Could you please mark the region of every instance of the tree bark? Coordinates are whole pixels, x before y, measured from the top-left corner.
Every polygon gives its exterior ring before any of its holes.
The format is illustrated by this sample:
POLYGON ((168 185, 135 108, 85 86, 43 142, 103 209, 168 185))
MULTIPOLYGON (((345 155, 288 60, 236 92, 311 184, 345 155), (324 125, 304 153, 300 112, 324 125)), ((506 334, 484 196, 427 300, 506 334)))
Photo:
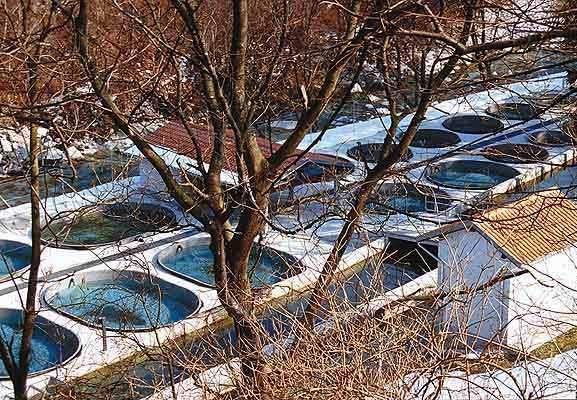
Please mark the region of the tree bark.
POLYGON ((30 127, 30 172, 31 204, 32 228, 32 257, 29 272, 24 318, 22 330, 22 340, 19 355, 19 361, 17 367, 17 372, 14 378, 14 395, 16 400, 25 400, 28 398, 27 393, 27 381, 29 369, 32 339, 36 315, 36 301, 38 286, 38 279, 40 263, 41 247, 41 210, 39 192, 40 194, 40 182, 39 155, 41 150, 40 141, 38 135, 38 126, 32 124, 30 127))
MULTIPOLYGON (((27 387, 32 343, 32 339, 37 311, 36 304, 41 253, 41 226, 40 171, 39 159, 41 152, 41 144, 37 124, 31 123, 29 127, 29 133, 30 147, 29 152, 30 174, 30 187, 31 221, 32 228, 31 237, 32 244, 31 261, 28 276, 26 299, 23 312, 22 338, 17 361, 13 378, 14 394, 15 400, 27 400, 27 387)), ((26 58, 27 78, 27 92, 28 102, 30 106, 37 104, 38 88, 38 59, 43 40, 49 31, 47 27, 40 37, 33 52, 26 58)), ((32 3, 28 3, 23 15, 25 22, 33 14, 32 3)), ((24 31, 27 32, 27 23, 24 23, 24 31)))

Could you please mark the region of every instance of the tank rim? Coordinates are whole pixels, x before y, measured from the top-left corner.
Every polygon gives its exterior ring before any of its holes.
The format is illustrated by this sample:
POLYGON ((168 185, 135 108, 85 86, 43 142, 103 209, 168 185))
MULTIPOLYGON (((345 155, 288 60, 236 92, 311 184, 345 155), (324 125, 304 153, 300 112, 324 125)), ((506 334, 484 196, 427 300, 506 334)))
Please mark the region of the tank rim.
MULTIPOLYGON (((29 372, 28 377, 36 377, 53 371, 64 366, 79 356, 83 349, 79 336, 70 329, 58 323, 41 315, 37 315, 35 324, 40 320, 42 324, 47 324, 62 330, 74 338, 76 348, 73 353, 61 362, 57 363, 56 365, 33 372, 29 372)), ((23 310, 4 307, 0 307, 0 313, 4 311, 17 312, 22 312, 23 310)), ((6 381, 11 379, 8 375, 0 375, 0 381, 6 381)))
MULTIPOLYGON (((205 288, 213 289, 217 289, 216 285, 214 285, 187 275, 175 270, 164 263, 164 259, 171 249, 175 246, 183 246, 181 245, 188 240, 183 241, 178 241, 159 251, 154 257, 157 265, 166 272, 186 281, 196 284, 205 288)), ((290 261, 293 266, 289 266, 290 268, 295 270, 295 272, 284 278, 280 281, 292 278, 305 270, 304 265, 292 255, 286 252, 274 249, 269 246, 262 246, 265 252, 272 253, 282 253, 284 257, 289 257, 290 261)), ((207 244, 201 243, 196 243, 187 247, 200 247, 207 246, 207 244)), ((274 285, 263 285, 254 287, 254 289, 258 289, 275 286, 274 285)), ((257 244, 253 249, 256 248, 257 244)))
MULTIPOLYGON (((150 231, 150 232, 137 233, 137 234, 129 236, 117 241, 106 241, 90 244, 77 244, 64 241, 55 241, 41 237, 41 243, 46 246, 53 248, 76 250, 93 250, 98 248, 107 247, 115 245, 124 245, 135 241, 141 238, 146 238, 161 232, 150 231)), ((127 201, 126 203, 122 202, 105 205, 96 206, 95 209, 91 210, 83 215, 99 212, 117 205, 135 203, 139 205, 151 206, 159 208, 168 213, 174 223, 177 224, 177 218, 175 212, 168 207, 159 204, 145 203, 140 203, 132 201, 127 201)), ((164 225, 169 226, 170 224, 164 225)))
MULTIPOLYGON (((164 324, 159 324, 151 327, 147 327, 132 329, 106 327, 106 331, 117 332, 128 332, 141 333, 150 332, 164 328, 171 327, 180 322, 191 317, 199 312, 203 305, 202 299, 196 293, 189 289, 172 282, 167 281, 156 275, 150 275, 155 279, 168 283, 192 294, 197 299, 197 304, 193 311, 186 315, 183 319, 164 324)), ((41 297, 42 303, 54 311, 66 317, 92 329, 101 329, 101 326, 88 321, 71 313, 64 311, 49 302, 47 296, 57 293, 56 289, 61 289, 62 282, 48 286, 45 290, 43 290, 41 297)), ((99 271, 100 273, 111 274, 115 273, 120 274, 127 273, 147 276, 147 273, 137 270, 128 269, 123 271, 101 270, 99 271)), ((79 273, 84 274, 89 271, 84 270, 79 273)))

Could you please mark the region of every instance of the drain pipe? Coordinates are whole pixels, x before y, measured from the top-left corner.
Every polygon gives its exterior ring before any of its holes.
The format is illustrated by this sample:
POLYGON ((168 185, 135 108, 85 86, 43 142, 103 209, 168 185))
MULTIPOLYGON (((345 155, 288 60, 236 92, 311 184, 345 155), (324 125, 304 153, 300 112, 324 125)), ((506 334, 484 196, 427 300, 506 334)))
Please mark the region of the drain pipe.
POLYGON ((102 342, 102 352, 106 352, 107 350, 107 333, 105 323, 105 319, 104 317, 100 317, 99 320, 101 326, 102 342))

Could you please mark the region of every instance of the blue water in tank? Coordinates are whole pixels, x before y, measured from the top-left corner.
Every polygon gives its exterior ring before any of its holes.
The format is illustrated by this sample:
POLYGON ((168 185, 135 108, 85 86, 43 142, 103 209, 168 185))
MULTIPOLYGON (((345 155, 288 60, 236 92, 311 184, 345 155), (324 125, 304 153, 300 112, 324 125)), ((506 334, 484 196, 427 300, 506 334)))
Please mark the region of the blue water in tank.
POLYGON ((150 281, 128 277, 113 278, 79 283, 72 280, 68 287, 62 289, 48 299, 49 304, 58 310, 74 316, 92 325, 99 325, 103 323, 108 328, 118 330, 138 330, 149 329, 170 324, 186 318, 198 309, 199 301, 194 294, 175 285, 157 279, 150 281))
POLYGON ((456 161, 450 161, 429 167, 427 171, 427 178, 431 181, 445 187, 477 190, 488 189, 518 175, 518 171, 506 165, 483 161, 465 160, 460 160, 456 161))
POLYGON ((0 240, 0 277, 9 273, 17 271, 31 264, 31 247, 25 244, 13 241, 5 240, 0 240))
MULTIPOLYGON (((41 317, 37 317, 34 328, 32 339, 29 369, 29 373, 34 373, 55 367, 76 353, 79 346, 78 340, 72 333, 41 317)), ((23 313, 18 310, 0 310, 0 336, 3 342, 15 357, 17 363, 19 363, 19 354, 22 341, 22 335, 23 313)), ((8 373, 4 363, 0 361, 0 376, 6 377, 8 373)))
MULTIPOLYGON (((208 245, 189 246, 179 247, 176 245, 163 251, 159 256, 159 261, 163 267, 182 276, 209 286, 215 286, 215 281, 213 263, 213 255, 208 245)), ((292 262, 279 255, 274 254, 270 251, 261 251, 261 248, 257 246, 252 251, 249 259, 248 270, 249 276, 253 287, 260 287, 274 284, 290 276, 292 269, 292 262)))

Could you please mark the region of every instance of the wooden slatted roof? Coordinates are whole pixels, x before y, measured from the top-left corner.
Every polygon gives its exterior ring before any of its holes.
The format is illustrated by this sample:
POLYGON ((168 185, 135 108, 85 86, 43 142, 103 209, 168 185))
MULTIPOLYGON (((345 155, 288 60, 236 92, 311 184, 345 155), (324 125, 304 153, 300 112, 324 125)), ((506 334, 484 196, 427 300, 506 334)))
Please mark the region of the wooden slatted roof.
POLYGON ((561 251, 577 242, 577 205, 558 190, 554 189, 533 194, 521 200, 485 212, 474 219, 474 227, 493 241, 496 245, 521 264, 530 264, 550 254, 561 251))
POLYGON ((466 228, 476 230, 493 243, 507 256, 518 265, 530 264, 541 259, 550 254, 559 252, 577 243, 577 205, 556 188, 545 191, 534 193, 522 199, 475 215, 469 220, 452 223, 441 228, 423 235, 420 239, 426 239, 461 230, 466 228))

